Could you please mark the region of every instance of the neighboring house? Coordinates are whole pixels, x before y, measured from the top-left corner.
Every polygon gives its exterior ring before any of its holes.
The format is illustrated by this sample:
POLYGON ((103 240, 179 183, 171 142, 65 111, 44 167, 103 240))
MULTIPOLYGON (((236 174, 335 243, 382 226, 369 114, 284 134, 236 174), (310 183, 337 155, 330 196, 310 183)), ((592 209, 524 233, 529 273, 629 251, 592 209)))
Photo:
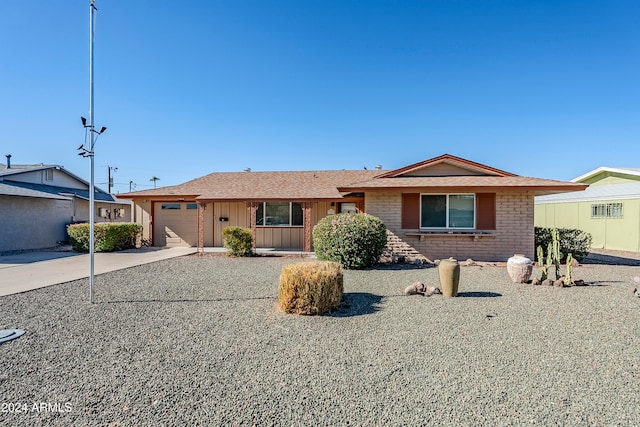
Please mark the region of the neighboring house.
MULTIPOLYGON (((66 226, 73 222, 89 221, 89 183, 57 165, 13 165, 7 155, 7 165, 0 164, 0 252, 5 252, 46 248, 55 246, 60 242, 67 241, 66 226)), ((120 221, 127 222, 131 220, 131 201, 121 200, 95 187, 95 222, 120 221)))
POLYGON ((534 195, 583 190, 587 185, 520 176, 446 154, 435 158, 392 171, 372 170, 254 172, 213 173, 179 185, 119 195, 134 201, 134 221, 144 226, 144 238, 151 239, 154 246, 184 245, 203 247, 223 247, 222 230, 228 226, 240 226, 252 229, 255 247, 312 251, 312 229, 326 215, 343 212, 365 212, 379 217, 389 229, 392 250, 400 254, 419 253, 432 260, 452 256, 459 259, 504 260, 516 253, 534 256, 534 195))
POLYGON ((582 230, 591 234, 593 248, 640 252, 640 169, 626 168, 600 167, 576 178, 571 182, 590 184, 584 192, 540 196, 535 198, 535 225, 541 227, 573 228, 582 230))

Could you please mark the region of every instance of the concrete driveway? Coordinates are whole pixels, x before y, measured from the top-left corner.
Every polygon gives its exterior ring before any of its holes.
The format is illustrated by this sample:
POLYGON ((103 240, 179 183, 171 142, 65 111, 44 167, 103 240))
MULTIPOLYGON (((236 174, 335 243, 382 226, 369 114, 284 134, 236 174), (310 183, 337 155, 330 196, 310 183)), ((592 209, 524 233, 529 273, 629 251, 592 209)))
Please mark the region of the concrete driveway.
MULTIPOLYGON (((9 295, 89 277, 90 271, 90 254, 79 254, 72 252, 44 252, 32 252, 15 255, 0 256, 0 296, 9 295)), ((162 260, 196 253, 198 249, 189 247, 174 247, 170 248, 144 248, 108 253, 96 253, 94 259, 94 271, 95 275, 154 262, 162 260)))

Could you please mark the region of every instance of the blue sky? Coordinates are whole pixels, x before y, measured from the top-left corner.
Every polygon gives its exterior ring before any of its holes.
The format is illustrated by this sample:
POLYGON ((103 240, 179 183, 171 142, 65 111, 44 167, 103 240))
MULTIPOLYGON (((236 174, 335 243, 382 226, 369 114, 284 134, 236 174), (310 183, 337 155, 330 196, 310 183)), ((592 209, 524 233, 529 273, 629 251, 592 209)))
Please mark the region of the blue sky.
MULTIPOLYGON (((158 186, 178 184, 214 171, 357 169, 379 165, 389 170, 447 153, 526 176, 569 180, 599 166, 640 167, 640 2, 633 0, 576 1, 438 0, 410 1, 167 1, 97 0, 95 51, 95 125, 109 128, 96 142, 96 183, 106 190, 107 166, 116 167, 114 192, 128 192, 130 180, 141 190, 152 187, 151 176, 159 177, 158 186)), ((80 117, 89 115, 89 1, 3 0, 0 4, 0 154, 12 154, 12 163, 56 163, 89 180, 89 161, 76 155, 76 149, 85 139, 80 117)))

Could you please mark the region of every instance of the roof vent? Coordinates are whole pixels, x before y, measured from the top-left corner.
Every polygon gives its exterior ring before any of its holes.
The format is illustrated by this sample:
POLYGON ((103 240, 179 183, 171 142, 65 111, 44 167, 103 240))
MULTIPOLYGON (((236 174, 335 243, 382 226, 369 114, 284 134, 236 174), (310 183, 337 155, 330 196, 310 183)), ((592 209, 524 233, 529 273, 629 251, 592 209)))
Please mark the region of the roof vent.
POLYGON ((380 170, 382 169, 382 165, 378 165, 380 164, 376 165, 375 166, 375 170, 380 170))
POLYGON ((12 156, 10 155, 12 154, 7 154, 6 157, 7 161, 6 168, 9 169, 11 168, 11 162, 10 160, 12 156))
POLYGON ((248 168, 248 167, 244 169, 244 172, 251 172, 251 168, 248 168))

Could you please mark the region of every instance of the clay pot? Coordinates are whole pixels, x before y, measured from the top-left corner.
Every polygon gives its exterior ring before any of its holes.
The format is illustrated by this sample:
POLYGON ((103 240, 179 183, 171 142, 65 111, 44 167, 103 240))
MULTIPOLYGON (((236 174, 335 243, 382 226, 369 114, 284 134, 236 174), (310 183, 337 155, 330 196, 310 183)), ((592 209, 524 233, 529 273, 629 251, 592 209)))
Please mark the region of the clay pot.
POLYGON ((460 273, 460 266, 456 259, 450 258, 445 260, 441 260, 438 266, 438 270, 440 281, 442 294, 446 297, 457 297, 460 273))
POLYGON ((532 273, 533 267, 532 261, 528 258, 521 254, 516 254, 507 260, 507 270, 509 275, 514 283, 528 283, 532 273))

